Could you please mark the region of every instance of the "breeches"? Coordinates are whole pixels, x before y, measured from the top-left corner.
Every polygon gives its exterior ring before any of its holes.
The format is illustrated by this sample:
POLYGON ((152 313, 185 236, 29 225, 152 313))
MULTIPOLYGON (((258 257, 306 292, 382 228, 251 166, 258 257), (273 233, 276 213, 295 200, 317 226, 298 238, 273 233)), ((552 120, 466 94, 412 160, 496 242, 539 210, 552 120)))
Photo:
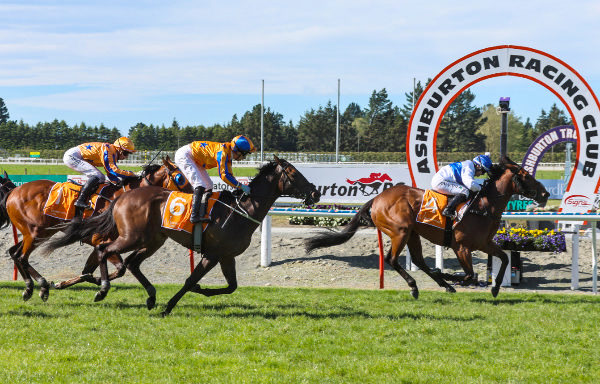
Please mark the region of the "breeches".
POLYGON ((195 188, 201 186, 208 190, 213 188, 213 183, 208 174, 207 170, 202 167, 199 167, 192 157, 191 147, 187 145, 176 151, 174 161, 186 177, 194 189, 195 188))

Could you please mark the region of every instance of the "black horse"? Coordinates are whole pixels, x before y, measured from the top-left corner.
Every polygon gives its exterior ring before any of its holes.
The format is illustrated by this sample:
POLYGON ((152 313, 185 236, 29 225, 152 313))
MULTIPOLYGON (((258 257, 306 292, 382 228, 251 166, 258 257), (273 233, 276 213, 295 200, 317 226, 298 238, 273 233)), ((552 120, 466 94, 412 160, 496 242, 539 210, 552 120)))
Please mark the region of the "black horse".
MULTIPOLYGON (((301 199, 308 205, 318 202, 321 194, 292 164, 275 156, 275 160, 263 166, 250 184, 252 195, 236 197, 232 205, 216 204, 211 213, 212 221, 203 233, 202 248, 202 258, 179 292, 169 301, 163 315, 169 314, 186 292, 190 291, 208 296, 233 293, 237 287, 235 264, 235 258, 250 246, 251 237, 278 197, 285 195, 301 199), (227 288, 202 288, 198 283, 203 276, 219 263, 227 283, 227 288)), ((124 193, 103 214, 80 223, 73 223, 62 237, 50 239, 46 247, 50 251, 62 246, 68 245, 95 234, 110 234, 118 232, 118 237, 97 246, 102 281, 100 290, 96 295, 95 301, 103 300, 110 287, 106 262, 108 256, 141 249, 128 257, 125 261, 131 271, 145 287, 149 295, 147 305, 150 310, 155 306, 155 291, 151 284, 142 274, 139 268, 142 261, 149 257, 161 247, 167 238, 171 238, 185 247, 193 249, 193 235, 185 231, 179 231, 162 227, 162 212, 173 207, 166 207, 170 192, 161 188, 147 187, 124 193)))

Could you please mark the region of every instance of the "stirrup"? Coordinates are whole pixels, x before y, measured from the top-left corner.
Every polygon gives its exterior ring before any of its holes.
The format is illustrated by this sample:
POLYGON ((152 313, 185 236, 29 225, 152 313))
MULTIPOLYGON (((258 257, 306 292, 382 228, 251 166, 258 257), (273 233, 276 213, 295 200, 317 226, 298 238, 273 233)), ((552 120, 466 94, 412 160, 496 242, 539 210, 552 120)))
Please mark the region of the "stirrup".
POLYGON ((452 220, 456 219, 456 212, 451 212, 445 209, 444 210, 442 213, 442 215, 452 220))
POLYGON ((79 203, 77 200, 74 204, 75 207, 77 208, 81 208, 85 210, 92 209, 92 206, 88 203, 79 203))

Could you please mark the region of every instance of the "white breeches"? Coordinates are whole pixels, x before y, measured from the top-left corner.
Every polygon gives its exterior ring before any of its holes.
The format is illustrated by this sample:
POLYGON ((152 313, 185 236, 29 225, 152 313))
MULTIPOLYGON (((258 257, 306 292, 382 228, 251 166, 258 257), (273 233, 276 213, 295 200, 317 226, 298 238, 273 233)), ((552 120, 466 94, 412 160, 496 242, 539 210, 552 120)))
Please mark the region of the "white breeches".
POLYGON ((207 190, 213 188, 213 183, 208 174, 207 170, 199 166, 194 160, 192 154, 192 148, 187 144, 176 151, 174 161, 186 177, 194 189, 195 188, 201 186, 207 190))
POLYGON ((75 147, 66 151, 63 157, 63 161, 65 165, 74 170, 78 172, 83 174, 89 178, 96 175, 101 183, 108 183, 109 179, 97 168, 92 164, 83 159, 82 156, 77 147, 75 147))
POLYGON ((469 194, 469 189, 462 185, 458 183, 450 181, 445 180, 436 174, 433 178, 431 184, 433 190, 440 193, 451 195, 455 195, 462 194, 468 196, 469 194))

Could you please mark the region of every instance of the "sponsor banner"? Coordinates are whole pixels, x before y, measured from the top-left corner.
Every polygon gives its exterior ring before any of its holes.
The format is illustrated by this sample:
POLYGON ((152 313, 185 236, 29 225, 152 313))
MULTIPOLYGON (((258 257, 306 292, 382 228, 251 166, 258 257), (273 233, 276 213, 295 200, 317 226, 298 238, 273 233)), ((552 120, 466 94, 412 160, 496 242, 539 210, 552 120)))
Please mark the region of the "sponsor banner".
POLYGON ((529 146, 522 163, 523 168, 535 177, 537 167, 542 157, 550 148, 556 144, 564 142, 577 142, 577 133, 574 126, 558 126, 547 131, 542 134, 529 146))
POLYGON ((38 180, 49 180, 57 182, 67 182, 67 175, 9 175, 9 179, 17 186, 21 185, 28 182, 38 180))
MULTIPOLYGON (((565 199, 571 196, 583 196, 588 200, 597 192, 600 173, 599 161, 600 143, 600 106, 598 100, 586 81, 573 69, 564 62, 544 52, 527 47, 503 45, 483 49, 472 53, 449 65, 430 82, 416 104, 409 124, 407 142, 407 156, 413 185, 422 188, 427 188, 432 177, 438 169, 436 154, 436 139, 439 126, 445 112, 450 104, 459 94, 476 83, 493 77, 506 76, 513 76, 531 80, 545 87, 556 95, 567 109, 576 129, 577 137, 586 138, 578 142, 576 167, 569 180, 565 199)), ((561 204, 561 212, 585 212, 584 205, 564 200, 561 204)))
MULTIPOLYGON (((363 204, 376 196, 384 190, 394 185, 409 183, 410 175, 407 166, 375 166, 368 167, 349 167, 297 166, 298 170, 306 177, 308 181, 314 184, 322 195, 319 204, 325 203, 338 204, 363 204)), ((231 188, 218 177, 210 177, 214 184, 213 190, 218 191, 231 188)), ((280 203, 291 202, 298 203, 300 200, 289 197, 281 197, 276 201, 280 203)), ((236 177, 242 184, 248 184, 252 178, 244 177, 236 177)))

